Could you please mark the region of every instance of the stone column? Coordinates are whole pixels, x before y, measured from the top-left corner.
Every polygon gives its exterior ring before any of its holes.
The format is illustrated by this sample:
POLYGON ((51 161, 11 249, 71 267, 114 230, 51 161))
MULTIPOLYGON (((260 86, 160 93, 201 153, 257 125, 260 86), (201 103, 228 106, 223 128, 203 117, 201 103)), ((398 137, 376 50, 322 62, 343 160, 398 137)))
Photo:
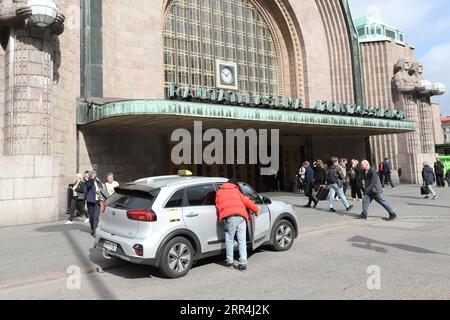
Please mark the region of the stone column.
POLYGON ((54 77, 54 67, 58 65, 60 57, 56 54, 59 50, 58 36, 64 31, 64 16, 58 15, 55 22, 48 27, 43 28, 32 25, 28 20, 31 16, 31 9, 25 5, 25 0, 14 0, 9 6, 1 8, 0 15, 0 28, 6 37, 2 37, 2 44, 5 48, 5 74, 4 143, 4 156, 34 155, 52 155, 52 140, 53 114, 51 101, 54 77))
POLYGON ((53 118, 51 101, 53 81, 52 43, 53 35, 49 29, 35 28, 20 28, 12 31, 6 55, 8 63, 6 68, 7 100, 5 111, 5 155, 51 155, 52 140, 51 131, 53 118))

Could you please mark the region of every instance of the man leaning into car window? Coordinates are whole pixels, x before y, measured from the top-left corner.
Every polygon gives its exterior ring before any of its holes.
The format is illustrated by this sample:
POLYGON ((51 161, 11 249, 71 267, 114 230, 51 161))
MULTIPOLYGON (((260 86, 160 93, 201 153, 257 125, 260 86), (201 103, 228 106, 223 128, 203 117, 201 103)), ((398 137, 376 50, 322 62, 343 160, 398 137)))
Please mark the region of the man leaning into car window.
POLYGON ((232 180, 221 187, 216 196, 216 205, 218 210, 219 222, 224 224, 225 232, 226 247, 227 263, 227 268, 234 269, 234 239, 237 233, 237 237, 239 245, 240 262, 238 268, 239 271, 247 271, 247 241, 246 236, 247 224, 249 221, 249 214, 247 210, 256 214, 259 212, 259 207, 248 198, 243 195, 237 182, 232 180))

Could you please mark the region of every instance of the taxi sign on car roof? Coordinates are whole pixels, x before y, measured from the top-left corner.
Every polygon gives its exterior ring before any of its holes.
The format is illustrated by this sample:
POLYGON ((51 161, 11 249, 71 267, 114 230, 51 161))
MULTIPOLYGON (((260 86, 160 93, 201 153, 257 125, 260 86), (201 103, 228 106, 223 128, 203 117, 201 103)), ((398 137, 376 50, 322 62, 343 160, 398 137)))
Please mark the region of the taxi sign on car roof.
POLYGON ((178 173, 179 176, 193 176, 193 173, 191 171, 187 170, 180 170, 178 173))

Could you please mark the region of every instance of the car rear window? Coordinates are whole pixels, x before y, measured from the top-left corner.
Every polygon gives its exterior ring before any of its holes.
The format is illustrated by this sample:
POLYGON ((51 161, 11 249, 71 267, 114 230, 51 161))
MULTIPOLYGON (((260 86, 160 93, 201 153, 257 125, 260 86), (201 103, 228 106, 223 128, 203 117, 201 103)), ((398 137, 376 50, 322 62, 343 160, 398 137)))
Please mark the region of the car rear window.
POLYGON ((165 207, 166 208, 179 208, 183 206, 184 192, 185 191, 183 188, 182 190, 178 190, 170 199, 167 203, 165 207))
POLYGON ((156 190, 150 193, 132 190, 125 190, 117 190, 117 192, 107 200, 106 205, 113 208, 126 210, 147 209, 151 207, 154 201, 159 193, 159 189, 157 192, 156 190))

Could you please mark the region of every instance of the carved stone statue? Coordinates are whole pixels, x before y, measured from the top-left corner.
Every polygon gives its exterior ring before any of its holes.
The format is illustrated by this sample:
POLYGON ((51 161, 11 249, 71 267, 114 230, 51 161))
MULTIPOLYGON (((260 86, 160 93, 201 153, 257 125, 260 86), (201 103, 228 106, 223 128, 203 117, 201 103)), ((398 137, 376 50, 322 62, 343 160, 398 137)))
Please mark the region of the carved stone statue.
POLYGON ((414 62, 411 67, 409 74, 414 82, 416 82, 416 83, 422 80, 423 80, 423 75, 424 69, 423 64, 422 64, 418 62, 414 62))
POLYGON ((410 163, 414 163, 419 168, 422 159, 435 157, 435 144, 431 97, 438 94, 442 94, 445 90, 445 86, 438 84, 433 84, 429 81, 425 80, 423 76, 424 70, 423 64, 405 59, 399 59, 394 68, 394 76, 392 80, 392 94, 395 107, 404 111, 408 121, 412 121, 416 123, 416 131, 398 137, 400 144, 406 147, 405 151, 410 163))
POLYGON ((405 93, 410 93, 414 91, 416 86, 414 79, 412 78, 410 74, 412 67, 411 61, 404 59, 399 59, 397 63, 394 68, 394 72, 395 76, 394 75, 393 83, 398 92, 405 93))

